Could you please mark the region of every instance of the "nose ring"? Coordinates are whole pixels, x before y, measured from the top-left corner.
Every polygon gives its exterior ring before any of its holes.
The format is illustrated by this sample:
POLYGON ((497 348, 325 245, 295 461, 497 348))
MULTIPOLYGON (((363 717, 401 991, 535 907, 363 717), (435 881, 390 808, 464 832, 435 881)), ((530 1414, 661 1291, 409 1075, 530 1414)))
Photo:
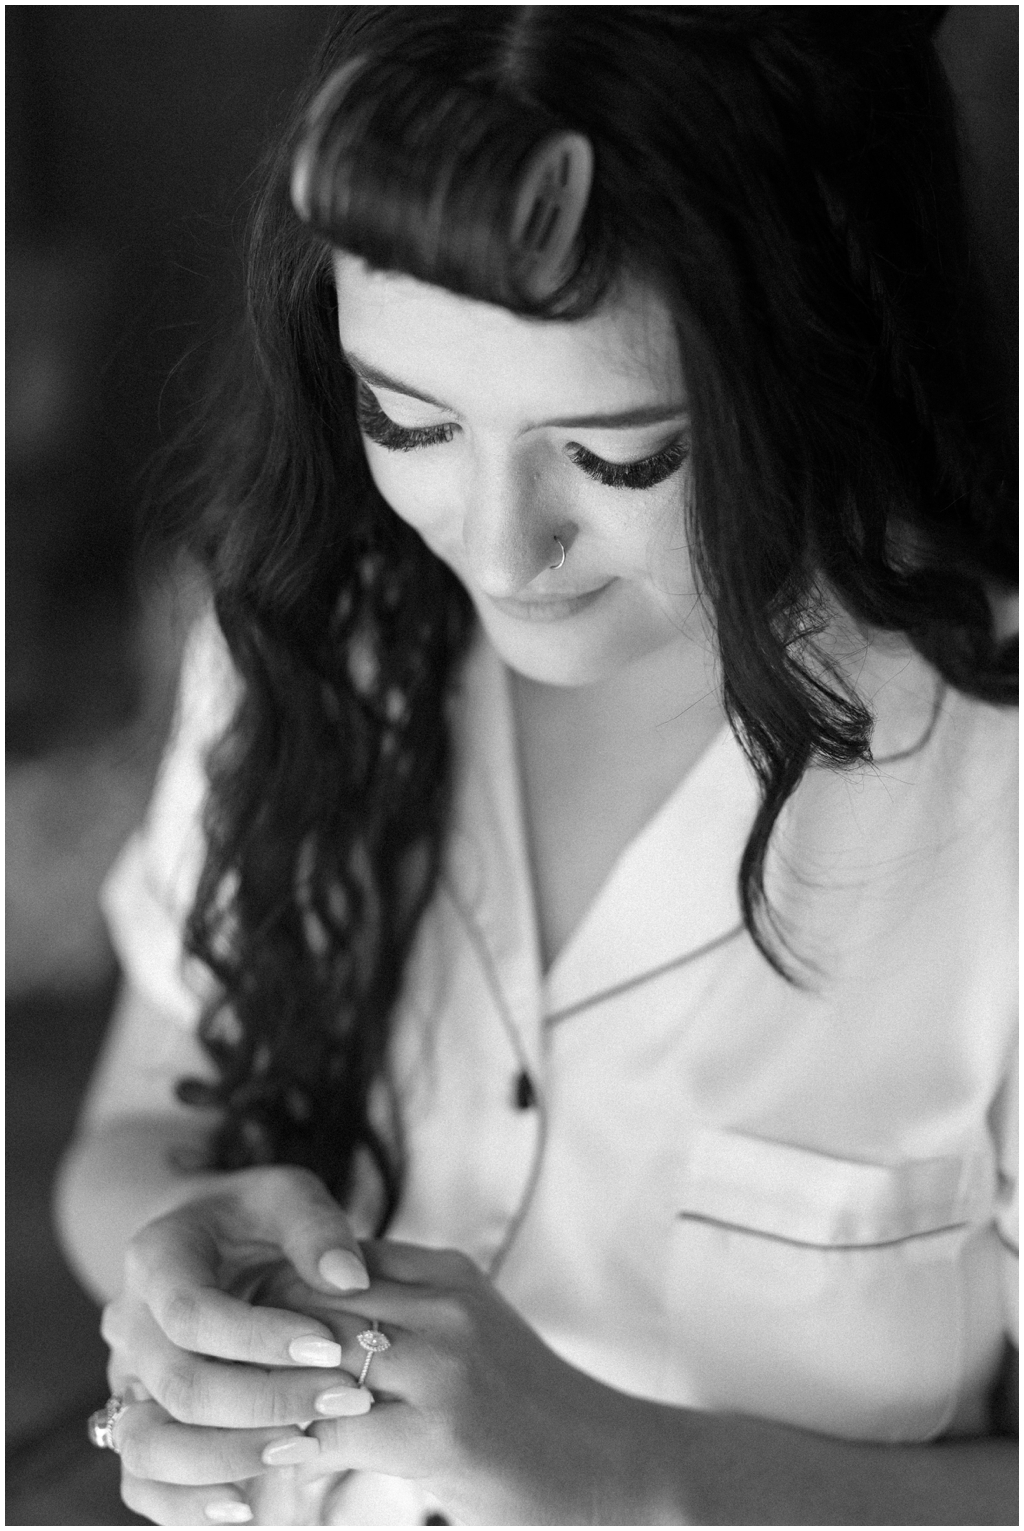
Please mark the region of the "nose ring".
POLYGON ((561 555, 560 560, 557 564, 549 566, 550 569, 557 570, 563 566, 566 558, 566 551, 564 545, 559 537, 556 534, 553 539, 558 543, 561 555))

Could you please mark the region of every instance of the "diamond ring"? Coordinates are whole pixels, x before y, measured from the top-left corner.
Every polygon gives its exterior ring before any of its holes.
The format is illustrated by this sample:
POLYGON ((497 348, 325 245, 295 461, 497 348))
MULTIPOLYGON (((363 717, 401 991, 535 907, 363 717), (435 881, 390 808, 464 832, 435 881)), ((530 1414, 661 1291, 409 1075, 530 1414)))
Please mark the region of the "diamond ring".
POLYGON ((113 1436, 113 1431, 117 1422, 128 1407, 127 1400, 115 1395, 111 1397, 101 1410, 94 1412, 89 1418, 87 1428, 89 1439, 94 1446, 118 1452, 113 1436))
POLYGON ((381 1354, 391 1348, 391 1342, 379 1329, 378 1321, 374 1320, 371 1329, 360 1332, 356 1337, 357 1342, 367 1354, 357 1381, 357 1386, 362 1386, 364 1382, 374 1355, 381 1354))

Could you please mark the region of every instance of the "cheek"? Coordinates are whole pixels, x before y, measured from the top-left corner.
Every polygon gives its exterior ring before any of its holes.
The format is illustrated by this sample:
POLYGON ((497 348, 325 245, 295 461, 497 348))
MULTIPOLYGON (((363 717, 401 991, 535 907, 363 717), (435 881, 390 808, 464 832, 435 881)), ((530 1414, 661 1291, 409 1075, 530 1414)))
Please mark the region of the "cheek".
POLYGON ((621 502, 611 515, 604 506, 602 530, 606 541, 619 549, 624 562, 639 580, 670 602, 692 593, 694 584, 691 568, 686 510, 686 482, 675 481, 670 485, 631 497, 623 493, 621 502))
POLYGON ((382 496, 399 518, 421 534, 430 546, 437 551, 450 540, 458 521, 454 508, 455 498, 444 473, 436 468, 426 470, 415 452, 402 453, 390 452, 371 446, 367 447, 367 458, 373 480, 382 496))
POLYGON ((670 527, 664 528, 662 533, 652 540, 649 558, 655 586, 668 605, 677 612, 682 604, 691 602, 696 586, 685 519, 679 515, 670 527))

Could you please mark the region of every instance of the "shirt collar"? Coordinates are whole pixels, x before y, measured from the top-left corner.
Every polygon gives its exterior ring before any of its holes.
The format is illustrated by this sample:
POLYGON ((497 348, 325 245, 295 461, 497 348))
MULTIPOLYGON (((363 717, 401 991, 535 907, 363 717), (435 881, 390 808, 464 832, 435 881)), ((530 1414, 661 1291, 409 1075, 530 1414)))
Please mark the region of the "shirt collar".
POLYGON ((453 877, 495 960, 496 968, 516 986, 533 986, 538 1019, 586 1008, 588 1002, 686 959, 737 930, 741 923, 737 886, 739 862, 759 801, 755 777, 732 731, 725 726, 676 789, 619 857, 595 900, 546 976, 542 978, 509 684, 504 664, 481 633, 467 659, 454 710, 458 786, 449 866, 453 877))
POLYGON ((742 923, 737 884, 740 859, 757 807, 757 782, 729 726, 724 727, 658 811, 621 854, 586 915, 556 959, 545 980, 545 1011, 550 1018, 585 1007, 587 1002, 665 968, 679 964, 739 929, 742 923))

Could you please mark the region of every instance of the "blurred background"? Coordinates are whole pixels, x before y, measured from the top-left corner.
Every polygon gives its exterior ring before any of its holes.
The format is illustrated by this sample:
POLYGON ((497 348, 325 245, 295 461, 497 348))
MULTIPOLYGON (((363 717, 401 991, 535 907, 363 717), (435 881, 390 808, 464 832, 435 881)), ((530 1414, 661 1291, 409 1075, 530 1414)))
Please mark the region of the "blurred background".
POLYGON ((235 313, 248 181, 265 142, 282 119, 330 11, 305 6, 31 6, 6 7, 7 165, 7 535, 6 984, 8 1025, 7 1524, 139 1524, 119 1503, 117 1461, 85 1444, 84 1419, 107 1395, 96 1311, 64 1267, 49 1231, 49 1185, 105 1022, 117 972, 95 905, 100 880, 144 807, 169 720, 179 645, 196 596, 186 568, 138 555, 136 544, 147 464, 179 416, 205 344, 235 313))
MULTIPOLYGON (((6 776, 8 1480, 7 1524, 141 1525, 119 1502, 117 1461, 85 1444, 84 1418, 107 1397, 96 1312, 61 1262, 49 1227, 49 1186, 103 1029, 118 974, 95 906, 100 880, 143 811, 169 721, 180 642, 196 603, 197 582, 186 566, 138 547, 147 465, 178 419, 205 349, 236 311, 248 181, 263 146, 281 120, 330 11, 306 6, 6 6, 7 113, 7 743, 6 776)), ((1005 399, 1015 415, 1017 292, 1017 8, 1008 5, 951 7, 940 24, 939 45, 961 103, 967 139, 968 184, 1005 352, 1005 399)))

